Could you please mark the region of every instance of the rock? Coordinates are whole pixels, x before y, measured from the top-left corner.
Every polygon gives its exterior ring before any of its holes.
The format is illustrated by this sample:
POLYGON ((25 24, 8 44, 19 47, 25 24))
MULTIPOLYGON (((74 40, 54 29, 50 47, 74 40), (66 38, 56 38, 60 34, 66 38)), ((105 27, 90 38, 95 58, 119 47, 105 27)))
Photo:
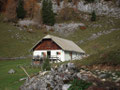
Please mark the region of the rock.
MULTIPOLYGON (((79 72, 73 63, 66 63, 68 64, 63 64, 58 67, 54 68, 51 68, 51 71, 48 72, 44 71, 46 72, 41 72, 37 75, 33 77, 30 79, 27 78, 25 82, 20 88, 20 90, 68 90, 68 89, 70 86, 70 84, 67 84, 71 81, 77 78, 81 80, 84 80, 85 81, 94 83, 94 85, 98 86, 96 87, 97 89, 90 89, 90 88, 87 90, 105 90, 103 89, 99 89, 97 87, 103 83, 104 84, 106 84, 107 80, 108 79, 105 79, 102 77, 106 77, 107 74, 100 74, 100 77, 103 78, 103 79, 99 79, 96 74, 96 77, 95 74, 94 74, 90 71, 85 68, 84 71, 82 68, 79 72), (101 82, 103 81, 106 83, 101 82)), ((98 69, 96 72, 100 72, 98 69)), ((24 79, 25 78, 21 79, 24 80, 24 79)), ((107 84, 109 84, 108 82, 107 84)), ((93 88, 92 86, 91 88, 93 88)))
POLYGON ((83 74, 83 75, 79 73, 77 73, 77 76, 78 78, 83 80, 86 81, 88 80, 88 76, 83 74))
POLYGON ((14 69, 10 69, 8 72, 8 74, 14 74, 15 72, 15 70, 14 69))
POLYGON ((94 86, 90 86, 87 90, 107 90, 105 88, 96 86, 92 85, 94 86))
POLYGON ((81 78, 81 74, 79 73, 77 73, 77 76, 80 80, 81 78))
MULTIPOLYGON (((76 72, 75 68, 76 69, 74 64, 72 63, 67 63, 69 64, 64 64, 60 66, 59 67, 54 69, 53 67, 50 72, 45 72, 47 71, 43 72, 39 72, 39 75, 37 75, 33 77, 29 80, 25 80, 27 81, 20 87, 20 90, 47 90, 51 88, 54 90, 62 90, 62 88, 65 88, 65 85, 63 85, 67 83, 71 81, 69 80, 73 80, 76 76, 76 72)), ((67 86, 66 87, 67 89, 67 86)))
POLYGON ((105 79, 100 80, 104 82, 107 80, 105 79))
POLYGON ((116 82, 120 82, 120 78, 117 78, 118 79, 114 81, 116 82))
POLYGON ((103 78, 101 79, 106 78, 107 75, 105 74, 101 74, 100 73, 99 78, 103 78))
POLYGON ((75 68, 75 67, 74 63, 69 63, 67 64, 69 69, 71 69, 75 68))
POLYGON ((65 84, 62 86, 62 90, 68 90, 68 88, 72 85, 70 84, 65 84))
POLYGON ((35 21, 31 20, 20 20, 19 22, 18 20, 18 24, 21 28, 22 27, 26 28, 31 25, 36 25, 37 23, 35 21))
MULTIPOLYGON (((120 18, 120 8, 113 5, 115 4, 112 2, 106 2, 102 0, 101 1, 97 1, 94 3, 89 3, 85 4, 86 2, 85 1, 81 1, 77 2, 77 10, 80 11, 90 13, 94 10, 95 11, 97 15, 107 15, 111 17, 113 17, 120 18)), ((56 13, 60 11, 61 10, 66 7, 73 8, 76 6, 71 3, 66 3, 66 5, 64 1, 60 2, 60 5, 58 6, 55 1, 51 1, 53 2, 53 11, 56 13)), ((116 3, 117 6, 120 6, 120 0, 117 0, 116 3)))
POLYGON ((87 40, 93 40, 103 35, 105 35, 111 33, 111 32, 120 30, 120 29, 109 29, 111 30, 102 31, 101 33, 101 31, 97 33, 92 34, 87 40))
POLYGON ((56 24, 53 26, 48 26, 46 25, 47 32, 48 30, 49 32, 52 28, 54 31, 55 32, 57 32, 63 35, 68 35, 72 33, 77 29, 82 26, 86 26, 82 23, 77 23, 71 22, 73 23, 66 23, 56 24))
POLYGON ((116 0, 116 4, 119 8, 120 6, 120 0, 116 0))
POLYGON ((19 79, 19 81, 23 81, 27 79, 27 77, 19 79))

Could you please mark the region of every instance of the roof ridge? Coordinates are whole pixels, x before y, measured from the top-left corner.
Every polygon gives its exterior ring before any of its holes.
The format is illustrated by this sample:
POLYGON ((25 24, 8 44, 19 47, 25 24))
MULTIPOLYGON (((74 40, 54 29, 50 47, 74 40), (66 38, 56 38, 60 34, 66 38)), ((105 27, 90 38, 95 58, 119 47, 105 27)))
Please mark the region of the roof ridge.
POLYGON ((51 35, 47 34, 49 35, 44 36, 43 39, 42 39, 35 45, 34 46, 32 49, 33 50, 39 43, 40 42, 44 39, 51 39, 63 49, 63 50, 68 51, 80 52, 85 53, 85 51, 84 51, 75 43, 71 40, 66 39, 59 37, 51 35))

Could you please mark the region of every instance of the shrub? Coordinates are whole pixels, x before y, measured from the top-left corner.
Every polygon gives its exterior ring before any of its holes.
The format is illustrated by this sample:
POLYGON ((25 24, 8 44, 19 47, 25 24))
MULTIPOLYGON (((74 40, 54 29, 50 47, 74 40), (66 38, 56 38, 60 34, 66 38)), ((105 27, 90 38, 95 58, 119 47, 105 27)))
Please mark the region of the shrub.
POLYGON ((0 22, 4 20, 4 18, 3 14, 0 13, 0 22))
POLYGON ((55 15, 52 9, 52 4, 51 0, 43 0, 42 7, 42 18, 43 24, 49 25, 52 26, 55 24, 55 15))
POLYGON ((72 2, 72 0, 68 0, 68 2, 72 2))
POLYGON ((46 58, 42 66, 42 69, 45 70, 50 70, 51 68, 50 63, 48 58, 46 58))
POLYGON ((75 79, 70 83, 72 84, 68 90, 83 90, 87 89, 91 84, 92 86, 92 83, 88 83, 88 82, 81 80, 75 79))
POLYGON ((58 14, 57 19, 59 21, 63 21, 61 22, 66 21, 79 21, 80 20, 80 16, 79 13, 78 13, 72 8, 66 7, 61 10, 60 11, 58 14))
POLYGON ((91 17, 91 21, 96 21, 96 14, 94 10, 91 15, 93 15, 91 17))
POLYGON ((24 5, 22 4, 24 4, 23 0, 19 0, 17 9, 16 10, 17 14, 17 18, 19 18, 23 19, 25 17, 26 11, 24 9, 24 5))
POLYGON ((103 56, 99 59, 103 62, 98 62, 101 64, 107 64, 112 65, 116 65, 120 64, 120 49, 116 49, 118 50, 112 50, 114 51, 105 52, 105 53, 101 55, 103 56))
POLYGON ((5 15, 7 20, 10 21, 15 21, 16 17, 16 10, 17 4, 16 0, 8 0, 6 7, 5 15))
POLYGON ((91 55, 85 59, 79 62, 83 65, 91 66, 94 65, 100 65, 98 64, 105 65, 119 65, 120 63, 120 49, 117 49, 113 50, 104 50, 96 54, 91 55))
POLYGON ((33 19, 36 14, 37 14, 40 7, 40 5, 38 5, 37 0, 24 0, 24 8, 26 12, 26 17, 33 19))
POLYGON ((92 3, 96 0, 85 0, 86 3, 92 3))

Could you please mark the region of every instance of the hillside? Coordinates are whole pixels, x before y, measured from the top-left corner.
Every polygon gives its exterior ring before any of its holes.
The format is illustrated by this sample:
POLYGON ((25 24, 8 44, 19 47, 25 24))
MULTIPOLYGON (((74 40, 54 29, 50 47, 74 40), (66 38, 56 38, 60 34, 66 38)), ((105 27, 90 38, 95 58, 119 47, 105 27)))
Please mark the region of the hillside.
MULTIPOLYGON (((95 1, 93 0, 55 0, 58 2, 53 1, 53 9, 55 16, 56 21, 54 26, 49 26, 42 21, 40 6, 41 4, 41 0, 38 0, 39 4, 36 0, 26 0, 24 9, 28 12, 23 19, 16 17, 16 11, 17 3, 16 5, 17 0, 5 0, 3 5, 3 0, 0 0, 0 10, 0 90, 15 90, 20 89, 20 87, 25 81, 20 79, 26 79, 26 75, 23 71, 19 66, 23 66, 31 77, 34 82, 34 76, 38 76, 45 72, 41 70, 41 67, 33 67, 31 64, 32 57, 32 52, 29 51, 33 46, 35 44, 43 37, 48 34, 71 40, 73 41, 80 47, 85 51, 88 56, 80 60, 75 60, 67 61, 59 63, 52 63, 51 65, 56 71, 56 67, 61 66, 64 74, 66 71, 70 74, 66 67, 66 62, 70 67, 75 64, 76 68, 75 72, 78 71, 78 73, 84 72, 85 76, 82 79, 86 78, 86 74, 88 75, 89 79, 93 80, 95 85, 98 89, 105 86, 106 88, 110 87, 114 90, 120 90, 115 88, 120 86, 120 7, 120 0, 102 0, 90 3, 85 1, 95 1), (96 11, 96 20, 91 22, 91 17, 94 10, 96 11), (8 74, 8 71, 12 69, 16 72, 13 74, 8 74), (13 58, 21 58, 21 60, 13 60, 13 58), (98 78, 89 77, 91 75, 92 75, 98 78), (99 78, 102 74, 104 78, 99 78), (31 4, 33 6, 31 9, 31 4), (7 12, 7 15, 4 14, 7 12)), ((65 75, 61 75, 61 71, 60 70, 60 77, 65 75)), ((89 89, 91 90, 97 90, 96 89, 89 89)), ((55 72, 52 76, 56 74, 55 72)), ((80 77, 83 74, 79 75, 80 77)), ((49 15, 48 13, 45 15, 49 15)), ((43 81, 45 80, 40 80, 43 81)), ((40 85, 42 85, 38 83, 40 85)))
POLYGON ((59 36, 63 38, 66 38, 72 40, 76 43, 82 48, 86 51, 87 54, 94 54, 102 51, 108 49, 119 48, 120 44, 119 40, 120 38, 120 29, 119 22, 120 24, 120 19, 111 18, 105 17, 98 17, 98 19, 96 22, 86 21, 88 22, 81 20, 83 21, 78 21, 85 24, 86 29, 82 30, 83 29, 78 29, 74 31, 75 32, 71 34, 66 36, 67 35, 62 35, 58 33, 51 31, 47 31, 42 29, 38 29, 32 26, 31 26, 25 30, 20 30, 20 29, 16 27, 11 23, 0 22, 0 36, 1 40, 0 45, 0 57, 18 57, 30 55, 30 53, 29 51, 35 43, 39 40, 44 36, 47 34, 51 34, 59 36), (27 31, 31 28, 33 29, 33 32, 31 32, 27 31))

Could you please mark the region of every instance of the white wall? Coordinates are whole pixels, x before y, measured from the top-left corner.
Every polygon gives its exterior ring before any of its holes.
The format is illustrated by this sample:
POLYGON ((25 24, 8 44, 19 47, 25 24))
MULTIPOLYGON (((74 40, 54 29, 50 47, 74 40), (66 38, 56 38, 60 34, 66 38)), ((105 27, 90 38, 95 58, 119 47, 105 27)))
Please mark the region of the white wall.
MULTIPOLYGON (((80 53, 76 52, 72 52, 72 61, 73 60, 77 60, 81 59, 84 55, 83 55, 80 53)), ((70 52, 71 54, 71 52, 67 51, 65 51, 65 59, 66 61, 71 60, 70 52)))
POLYGON ((70 52, 66 51, 65 52, 65 61, 71 60, 70 52))
MULTIPOLYGON (((58 58, 62 61, 65 61, 64 51, 62 50, 48 50, 49 51, 51 51, 51 57, 60 57, 58 58), (57 51, 58 52, 62 53, 59 55, 57 55, 57 51)), ((43 57, 42 53, 44 52, 44 54, 45 52, 47 56, 47 51, 47 50, 35 50, 33 53, 33 56, 38 56, 43 57)))
MULTIPOLYGON (((49 51, 51 51, 51 57, 60 57, 58 58, 62 61, 66 61, 71 60, 70 52, 71 54, 71 52, 67 51, 59 50, 48 50, 49 51), (59 55, 57 55, 57 51, 58 52, 62 53, 59 55)), ((73 60, 79 60, 85 56, 80 53, 74 52, 72 52, 72 59, 73 60)), ((42 53, 44 52, 44 54, 45 52, 47 56, 47 51, 47 50, 35 50, 33 53, 33 56, 38 56, 43 57, 42 53)))

